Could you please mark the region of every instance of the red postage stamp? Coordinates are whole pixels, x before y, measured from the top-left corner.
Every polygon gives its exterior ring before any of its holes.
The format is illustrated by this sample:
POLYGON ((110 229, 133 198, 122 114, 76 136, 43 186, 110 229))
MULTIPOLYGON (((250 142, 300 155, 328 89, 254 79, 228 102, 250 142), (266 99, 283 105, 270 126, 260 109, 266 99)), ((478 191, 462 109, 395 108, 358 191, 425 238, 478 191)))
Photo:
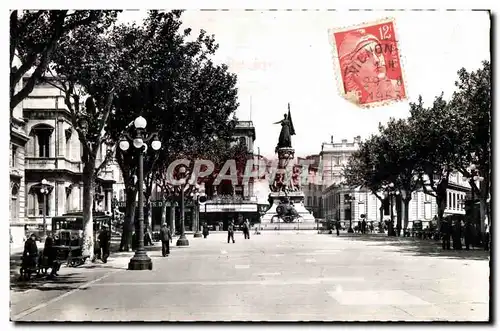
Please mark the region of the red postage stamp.
POLYGON ((362 107, 372 107, 406 99, 406 89, 397 38, 393 19, 385 19, 379 21, 346 28, 330 30, 330 36, 334 49, 334 59, 337 71, 339 90, 346 99, 362 107))

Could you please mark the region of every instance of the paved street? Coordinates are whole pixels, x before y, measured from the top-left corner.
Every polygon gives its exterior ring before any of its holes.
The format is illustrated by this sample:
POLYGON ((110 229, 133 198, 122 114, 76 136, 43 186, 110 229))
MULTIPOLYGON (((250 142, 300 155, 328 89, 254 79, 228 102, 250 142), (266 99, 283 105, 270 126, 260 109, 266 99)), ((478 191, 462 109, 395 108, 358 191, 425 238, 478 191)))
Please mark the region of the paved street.
POLYGON ((286 321, 302 320, 319 321, 436 321, 487 321, 489 316, 489 262, 487 252, 481 251, 442 252, 435 241, 417 241, 412 238, 390 238, 378 235, 352 236, 344 234, 339 237, 311 232, 267 232, 244 241, 242 233, 237 233, 235 244, 226 244, 225 233, 212 233, 207 240, 189 237, 191 246, 187 248, 172 248, 170 258, 160 258, 160 247, 155 247, 150 253, 154 263, 154 271, 125 271, 130 253, 115 255, 108 265, 99 265, 93 268, 62 268, 60 279, 44 286, 38 285, 31 289, 15 287, 11 290, 11 319, 22 321, 52 321, 56 320, 85 321, 167 321, 219 321, 223 320, 286 321))

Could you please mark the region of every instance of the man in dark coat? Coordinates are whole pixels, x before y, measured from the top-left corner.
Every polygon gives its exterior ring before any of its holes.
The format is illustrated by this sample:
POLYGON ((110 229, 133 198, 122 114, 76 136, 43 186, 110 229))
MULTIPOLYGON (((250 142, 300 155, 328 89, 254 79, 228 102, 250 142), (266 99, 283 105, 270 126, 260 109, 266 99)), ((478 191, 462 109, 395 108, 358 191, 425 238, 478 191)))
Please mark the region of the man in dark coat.
POLYGON ((47 261, 47 266, 51 266, 51 272, 49 276, 50 277, 58 276, 57 275, 57 273, 60 267, 60 264, 56 261, 57 257, 57 252, 55 248, 53 247, 54 245, 54 239, 52 235, 48 235, 45 241, 45 243, 43 253, 43 257, 46 257, 47 261))
POLYGON ((101 260, 105 263, 107 262, 107 258, 109 257, 110 234, 106 226, 104 226, 99 235, 98 238, 101 251, 101 260))
POLYGON ((461 238, 462 236, 461 225, 461 221, 457 220, 456 220, 452 230, 453 242, 453 249, 456 250, 461 250, 462 248, 461 238))
POLYGON ((440 231, 442 235, 442 246, 443 250, 450 250, 450 240, 451 230, 451 226, 447 220, 442 220, 440 231))
POLYGON ((248 219, 243 223, 243 227, 244 239, 250 239, 250 226, 248 220, 248 219))
POLYGON ((203 237, 206 238, 207 238, 207 237, 209 234, 208 224, 205 222, 203 225, 203 237))
POLYGON ((170 229, 167 224, 168 223, 163 223, 163 224, 160 230, 160 239, 162 243, 162 256, 164 257, 168 256, 170 252, 169 247, 170 242, 172 239, 172 234, 170 229))
POLYGON ((336 221, 335 224, 336 231, 336 235, 339 236, 340 232, 340 230, 341 226, 340 221, 336 221))
POLYGON ((467 221, 465 225, 465 229, 464 234, 465 244, 466 250, 470 250, 470 246, 473 242, 473 235, 474 237, 473 231, 473 227, 470 221, 467 221))
POLYGON ((36 238, 35 234, 31 234, 31 235, 25 243, 23 254, 23 264, 27 268, 32 268, 36 267, 37 263, 38 255, 38 250, 36 242, 36 238))
POLYGON ((231 221, 228 226, 228 237, 227 241, 229 244, 231 239, 233 243, 235 243, 234 236, 234 225, 233 221, 231 221))
POLYGON ((361 230, 362 234, 366 234, 367 226, 367 224, 364 218, 361 223, 361 230))

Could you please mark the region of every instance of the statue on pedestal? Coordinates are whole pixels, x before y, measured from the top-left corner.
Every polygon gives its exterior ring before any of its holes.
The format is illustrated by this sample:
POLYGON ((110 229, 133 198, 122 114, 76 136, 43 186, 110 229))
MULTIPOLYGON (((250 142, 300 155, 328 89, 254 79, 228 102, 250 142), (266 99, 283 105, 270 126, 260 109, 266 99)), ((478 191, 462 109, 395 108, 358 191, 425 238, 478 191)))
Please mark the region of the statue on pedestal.
POLYGON ((275 151, 277 152, 279 148, 290 148, 292 147, 291 140, 291 136, 296 134, 295 133, 293 123, 291 118, 290 105, 288 102, 288 114, 284 114, 284 118, 280 121, 273 123, 274 124, 281 124, 282 127, 280 133, 279 137, 278 144, 275 151))

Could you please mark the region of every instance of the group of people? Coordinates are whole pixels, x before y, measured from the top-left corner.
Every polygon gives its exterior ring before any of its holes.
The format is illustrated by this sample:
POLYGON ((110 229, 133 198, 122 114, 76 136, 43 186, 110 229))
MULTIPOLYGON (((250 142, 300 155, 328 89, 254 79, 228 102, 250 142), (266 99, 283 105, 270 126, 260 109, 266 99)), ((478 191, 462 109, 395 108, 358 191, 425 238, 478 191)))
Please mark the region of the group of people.
MULTIPOLYGON (((229 221, 231 222, 228 225, 228 234, 227 241, 229 244, 231 240, 234 244, 235 243, 234 234, 235 230, 235 226, 233 221, 229 221)), ((242 230, 244 235, 244 239, 250 239, 250 224, 248 220, 248 219, 244 221, 242 225, 242 230)))
MULTIPOLYGON (((465 222, 464 226, 462 226, 461 222, 456 222, 453 226, 448 220, 443 220, 441 223, 440 232, 442 240, 442 250, 450 250, 452 246, 454 250, 462 250, 462 243, 461 239, 464 238, 465 249, 467 250, 477 242, 477 236, 474 227, 470 221, 465 222), (450 243, 453 242, 453 245, 450 243)), ((486 224, 485 233, 483 239, 484 250, 489 250, 489 244, 490 240, 489 235, 489 229, 486 224)))
POLYGON ((54 245, 54 240, 53 236, 49 234, 46 238, 43 251, 40 256, 38 248, 36 241, 36 234, 31 234, 29 238, 26 240, 23 252, 22 261, 23 259, 23 269, 35 269, 39 266, 44 266, 51 269, 51 273, 47 276, 50 278, 53 278, 58 275, 57 273, 59 270, 61 265, 57 259, 57 251, 54 245))
MULTIPOLYGON (((41 268, 52 269, 48 277, 53 278, 58 275, 61 265, 61 263, 58 258, 58 249, 55 245, 56 238, 53 234, 49 233, 45 239, 44 246, 42 253, 39 252, 37 244, 36 236, 33 232, 25 242, 22 258, 22 267, 24 270, 41 268)), ((111 237, 108 229, 105 225, 97 237, 97 239, 95 255, 102 260, 105 264, 110 254, 110 241, 111 237)))

